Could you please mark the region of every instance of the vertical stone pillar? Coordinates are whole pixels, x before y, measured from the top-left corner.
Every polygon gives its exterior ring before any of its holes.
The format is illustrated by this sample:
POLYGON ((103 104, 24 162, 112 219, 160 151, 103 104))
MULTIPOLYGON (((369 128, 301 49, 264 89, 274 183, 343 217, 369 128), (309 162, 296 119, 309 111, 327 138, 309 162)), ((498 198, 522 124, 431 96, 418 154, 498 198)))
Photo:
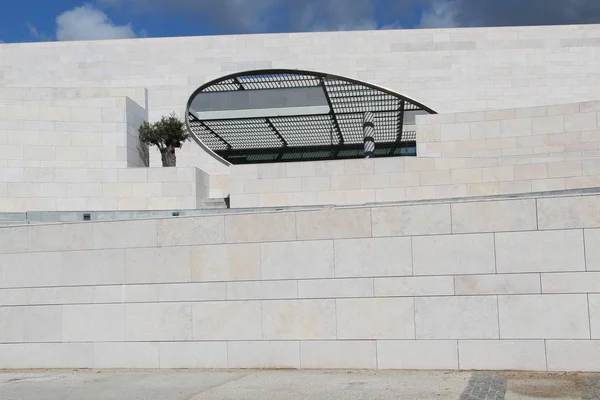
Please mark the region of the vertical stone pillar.
POLYGON ((375 147, 374 134, 375 130, 374 119, 374 114, 371 112, 365 112, 363 115, 363 131, 364 153, 364 157, 369 158, 374 156, 375 147))

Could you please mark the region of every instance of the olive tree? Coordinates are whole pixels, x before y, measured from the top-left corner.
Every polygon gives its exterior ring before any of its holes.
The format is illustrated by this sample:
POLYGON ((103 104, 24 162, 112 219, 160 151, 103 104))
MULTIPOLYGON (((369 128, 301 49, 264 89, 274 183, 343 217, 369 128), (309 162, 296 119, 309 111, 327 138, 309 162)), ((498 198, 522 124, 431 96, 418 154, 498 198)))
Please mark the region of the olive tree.
POLYGON ((184 124, 174 112, 169 115, 164 116, 158 121, 152 124, 145 122, 139 127, 139 138, 141 142, 150 145, 155 145, 158 149, 160 153, 163 167, 176 167, 176 160, 175 149, 182 147, 183 143, 189 139, 190 135, 185 128, 184 124))

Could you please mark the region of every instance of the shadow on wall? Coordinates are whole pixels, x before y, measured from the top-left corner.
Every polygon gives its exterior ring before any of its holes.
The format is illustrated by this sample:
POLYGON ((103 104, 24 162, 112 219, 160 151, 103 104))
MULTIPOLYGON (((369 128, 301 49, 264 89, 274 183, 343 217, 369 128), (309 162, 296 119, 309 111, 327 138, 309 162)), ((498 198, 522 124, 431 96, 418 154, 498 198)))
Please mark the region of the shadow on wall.
POLYGON ((147 167, 146 168, 150 167, 150 160, 149 147, 143 143, 139 143, 137 148, 139 157, 143 164, 143 167, 147 167))

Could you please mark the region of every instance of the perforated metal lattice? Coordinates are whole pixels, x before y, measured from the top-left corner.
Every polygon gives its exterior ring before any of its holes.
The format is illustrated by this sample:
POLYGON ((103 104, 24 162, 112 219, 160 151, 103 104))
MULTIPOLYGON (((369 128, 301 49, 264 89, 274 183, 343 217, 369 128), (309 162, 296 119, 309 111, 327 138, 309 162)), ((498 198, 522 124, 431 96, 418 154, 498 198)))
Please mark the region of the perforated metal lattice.
POLYGON ((188 103, 188 128, 205 145, 226 160, 234 164, 346 158, 358 158, 363 156, 363 116, 366 111, 374 114, 375 157, 406 155, 416 155, 416 135, 414 127, 414 114, 435 112, 431 109, 396 93, 356 80, 314 72, 290 70, 261 70, 230 75, 204 85, 193 94, 188 103), (280 108, 286 108, 286 104, 275 104, 267 109, 256 110, 242 117, 236 116, 239 110, 232 106, 216 116, 191 107, 196 97, 206 93, 239 93, 245 91, 270 91, 285 94, 286 89, 295 90, 296 102, 305 103, 311 99, 297 98, 307 94, 307 90, 297 88, 320 88, 327 103, 324 112, 322 104, 317 104, 322 108, 306 106, 293 108, 298 114, 287 108, 285 113, 280 112, 280 108))

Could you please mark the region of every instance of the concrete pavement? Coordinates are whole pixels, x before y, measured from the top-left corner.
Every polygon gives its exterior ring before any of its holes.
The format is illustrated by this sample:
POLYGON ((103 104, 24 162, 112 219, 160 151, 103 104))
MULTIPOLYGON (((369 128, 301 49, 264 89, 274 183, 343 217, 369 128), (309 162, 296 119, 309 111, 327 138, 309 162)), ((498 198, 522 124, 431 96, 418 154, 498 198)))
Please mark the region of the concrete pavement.
POLYGON ((351 400, 355 399, 382 400, 419 400, 423 399, 450 400, 484 400, 501 399, 514 400, 537 399, 591 400, 600 399, 600 374, 543 374, 521 373, 467 372, 363 371, 203 371, 181 370, 145 371, 88 370, 70 371, 45 370, 41 371, 0 371, 0 400, 224 400, 294 400, 299 399, 322 400, 351 400))

